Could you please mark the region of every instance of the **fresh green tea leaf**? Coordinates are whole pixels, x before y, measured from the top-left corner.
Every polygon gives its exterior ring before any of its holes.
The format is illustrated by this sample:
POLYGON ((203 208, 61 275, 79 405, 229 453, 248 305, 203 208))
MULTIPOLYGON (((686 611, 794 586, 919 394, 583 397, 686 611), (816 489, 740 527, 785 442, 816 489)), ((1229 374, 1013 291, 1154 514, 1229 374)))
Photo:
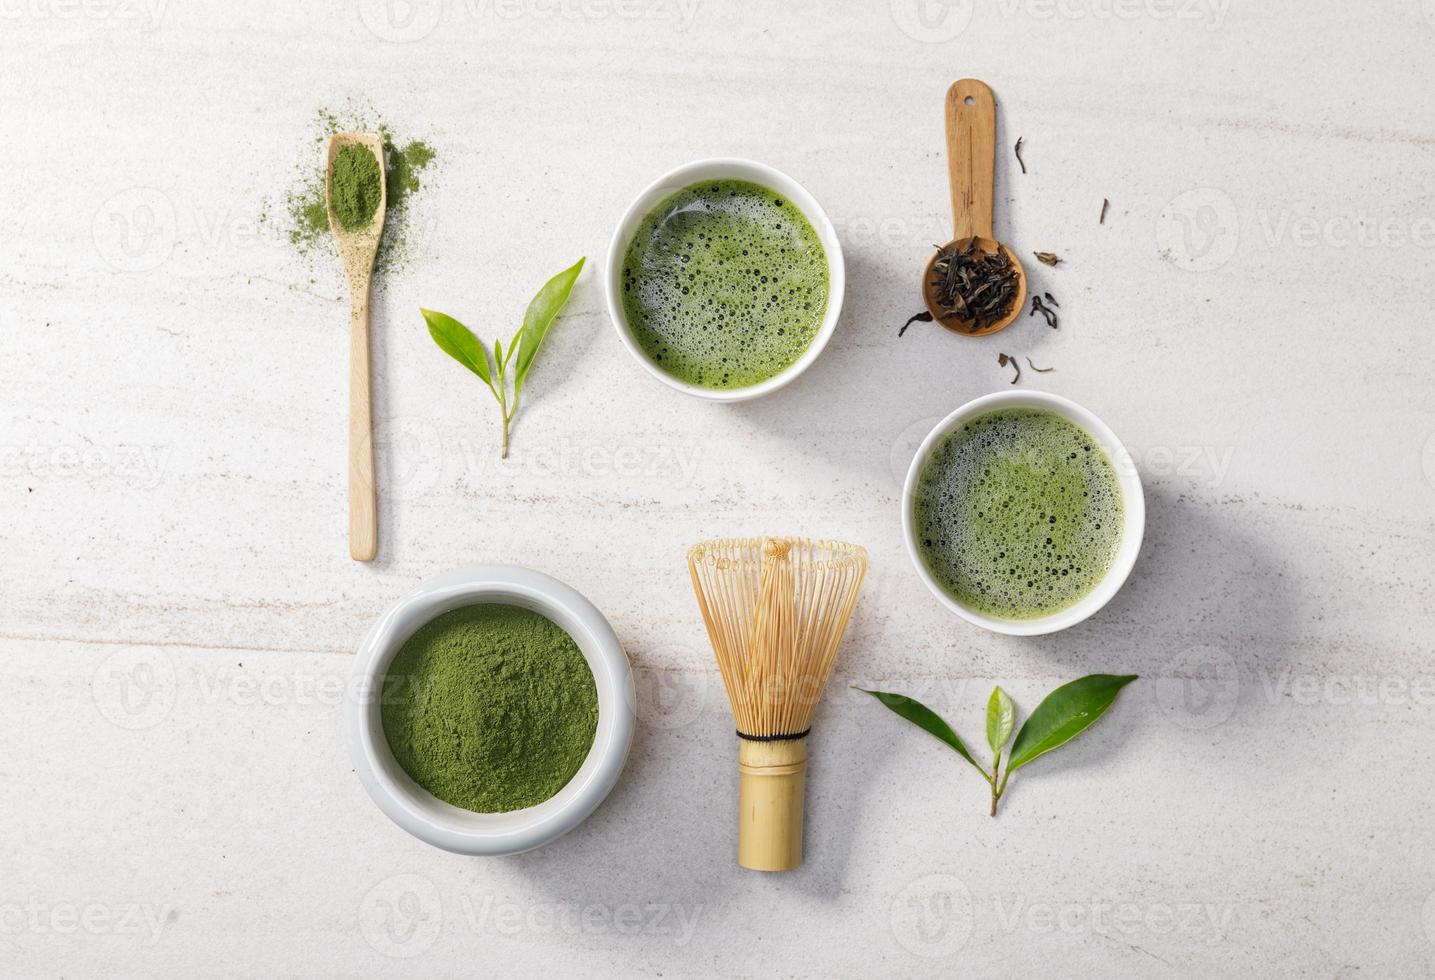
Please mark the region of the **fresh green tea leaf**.
POLYGON ((1007 769, 1008 774, 1050 751, 1064 744, 1095 722, 1112 704, 1124 686, 1137 679, 1137 675, 1092 674, 1075 680, 1052 691, 1031 714, 1017 734, 1010 754, 1007 769))
POLYGON ((427 309, 421 309, 432 338, 441 349, 478 376, 492 388, 492 384, 486 350, 473 333, 461 323, 445 314, 427 309))
POLYGON ((1010 738, 1015 724, 1015 706, 1011 699, 998 685, 993 691, 987 706, 986 730, 988 742, 995 757, 1010 738))
POLYGON ((913 699, 899 694, 856 688, 875 698, 899 716, 928 732, 951 747, 962 757, 986 776, 986 772, 972 756, 960 739, 947 723, 927 707, 913 699))
POLYGON ((502 425, 500 456, 507 458, 511 424, 517 412, 522 384, 554 320, 567 301, 586 259, 581 258, 573 266, 549 280, 528 305, 523 325, 505 350, 500 340, 496 339, 491 350, 485 347, 473 333, 456 320, 442 313, 421 309, 431 335, 440 348, 481 378, 487 385, 500 407, 502 425), (510 374, 507 367, 517 353, 517 371, 510 374))
POLYGON ((530 303, 525 313, 522 327, 514 341, 518 344, 517 366, 514 381, 515 393, 523 384, 555 318, 566 304, 586 260, 583 256, 572 266, 550 279, 539 291, 530 303))

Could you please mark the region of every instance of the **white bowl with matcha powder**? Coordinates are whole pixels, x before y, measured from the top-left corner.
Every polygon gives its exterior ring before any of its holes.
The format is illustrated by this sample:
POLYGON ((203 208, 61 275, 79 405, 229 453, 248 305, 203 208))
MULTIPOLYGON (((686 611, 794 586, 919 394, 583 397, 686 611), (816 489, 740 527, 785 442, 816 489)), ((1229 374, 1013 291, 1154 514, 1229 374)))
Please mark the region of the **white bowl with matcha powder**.
POLYGON ((484 566, 456 571, 429 580, 388 608, 359 645, 345 720, 354 768, 368 793, 383 812, 407 832, 439 848, 468 855, 513 854, 541 846, 572 830, 597 808, 616 783, 624 765, 635 729, 635 687, 628 659, 606 618, 576 590, 542 573, 518 567, 484 566), (501 732, 480 723, 486 710, 490 717, 523 717, 530 729, 501 732), (509 681, 515 671, 524 674, 521 682, 509 681))

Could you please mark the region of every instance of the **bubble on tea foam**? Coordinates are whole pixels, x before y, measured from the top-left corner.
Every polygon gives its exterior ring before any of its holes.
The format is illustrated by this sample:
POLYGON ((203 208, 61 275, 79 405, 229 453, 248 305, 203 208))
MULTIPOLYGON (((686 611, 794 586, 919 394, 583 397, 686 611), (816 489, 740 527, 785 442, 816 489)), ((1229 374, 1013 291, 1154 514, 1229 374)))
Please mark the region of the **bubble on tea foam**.
POLYGON ((959 602, 977 611, 1004 618, 1031 618, 1069 607, 1089 593, 1109 569, 1122 533, 1121 487, 1108 457, 1084 430, 1057 414, 1032 408, 992 411, 969 420, 937 444, 921 472, 914 508, 915 524, 925 563, 940 585, 959 602))
POLYGON ((689 383, 714 388, 747 387, 776 375, 800 358, 810 345, 826 313, 828 285, 826 257, 816 233, 800 210, 778 193, 748 181, 723 180, 694 184, 665 199, 644 219, 627 250, 622 273, 624 311, 633 333, 648 356, 667 372, 689 383))

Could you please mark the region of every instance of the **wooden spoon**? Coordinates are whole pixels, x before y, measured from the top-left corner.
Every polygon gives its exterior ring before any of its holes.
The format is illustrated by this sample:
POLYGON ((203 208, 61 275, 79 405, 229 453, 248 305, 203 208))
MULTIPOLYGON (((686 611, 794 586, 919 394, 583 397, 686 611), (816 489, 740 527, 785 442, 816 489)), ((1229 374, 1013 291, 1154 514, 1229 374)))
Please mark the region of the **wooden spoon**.
POLYGON ((942 319, 943 307, 936 301, 933 268, 940 253, 934 255, 923 273, 923 295, 928 310, 936 321, 953 331, 968 336, 985 336, 1001 330, 1010 324, 1022 310, 1026 295, 1026 275, 1015 253, 1005 245, 992 239, 996 126, 996 112, 993 94, 985 83, 973 79, 962 79, 950 85, 945 100, 945 122, 954 231, 953 241, 942 250, 959 246, 974 238, 978 247, 988 253, 1003 252, 1010 261, 1017 277, 1017 288, 1010 311, 1000 319, 978 329, 972 330, 973 322, 955 317, 942 319))
POLYGON ((346 271, 350 297, 350 412, 348 432, 349 462, 349 534, 351 558, 361 561, 373 560, 377 546, 377 506, 372 437, 371 384, 368 305, 373 268, 384 225, 386 190, 383 144, 379 135, 364 133, 341 133, 333 135, 328 142, 325 172, 326 202, 329 224, 346 271), (366 146, 379 162, 380 193, 376 211, 366 227, 354 230, 344 229, 333 208, 332 167, 341 149, 354 144, 366 146))

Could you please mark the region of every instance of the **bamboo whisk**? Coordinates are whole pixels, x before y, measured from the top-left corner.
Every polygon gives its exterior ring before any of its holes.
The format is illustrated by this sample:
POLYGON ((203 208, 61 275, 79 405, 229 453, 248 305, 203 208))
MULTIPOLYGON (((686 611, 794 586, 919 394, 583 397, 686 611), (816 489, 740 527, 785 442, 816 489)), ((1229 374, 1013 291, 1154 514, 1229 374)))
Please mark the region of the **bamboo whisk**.
POLYGON ((866 550, 856 545, 796 538, 749 538, 707 542, 693 547, 688 554, 689 568, 703 618, 731 704, 739 738, 740 814, 738 857, 741 866, 766 871, 790 870, 801 864, 806 737, 860 591, 868 563, 866 550))

